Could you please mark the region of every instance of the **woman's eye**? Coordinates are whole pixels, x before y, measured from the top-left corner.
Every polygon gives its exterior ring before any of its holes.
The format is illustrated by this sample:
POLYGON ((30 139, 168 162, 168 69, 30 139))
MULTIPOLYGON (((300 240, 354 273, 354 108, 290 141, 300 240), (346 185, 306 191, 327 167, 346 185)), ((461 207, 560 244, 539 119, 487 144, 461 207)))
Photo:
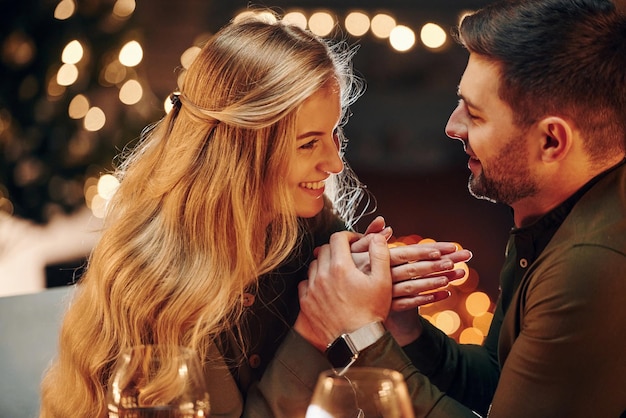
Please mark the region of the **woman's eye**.
POLYGON ((300 146, 299 149, 312 149, 318 141, 317 139, 314 139, 300 146))

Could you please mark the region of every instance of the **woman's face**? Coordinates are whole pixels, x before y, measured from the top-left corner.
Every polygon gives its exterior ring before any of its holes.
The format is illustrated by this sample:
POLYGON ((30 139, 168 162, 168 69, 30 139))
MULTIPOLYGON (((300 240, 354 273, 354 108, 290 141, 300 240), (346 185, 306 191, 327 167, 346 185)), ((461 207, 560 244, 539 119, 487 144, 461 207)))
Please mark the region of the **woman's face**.
POLYGON ((292 191, 297 215, 304 218, 314 217, 322 210, 324 205, 323 196, 325 188, 325 182, 332 174, 336 174, 342 171, 343 165, 339 152, 339 140, 337 134, 337 129, 341 112, 339 90, 335 83, 319 90, 303 102, 298 112, 296 122, 296 138, 294 155, 290 169, 287 175, 287 180, 292 191))

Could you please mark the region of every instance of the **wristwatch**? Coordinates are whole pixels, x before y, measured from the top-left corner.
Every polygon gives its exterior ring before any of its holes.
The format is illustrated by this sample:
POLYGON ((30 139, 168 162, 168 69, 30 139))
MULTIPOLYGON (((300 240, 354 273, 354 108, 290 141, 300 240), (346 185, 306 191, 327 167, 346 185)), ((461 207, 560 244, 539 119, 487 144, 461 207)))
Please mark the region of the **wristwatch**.
POLYGON ((326 350, 326 356, 329 361, 337 372, 341 375, 356 361, 361 351, 378 341, 385 334, 385 328, 381 322, 372 322, 352 332, 343 334, 329 344, 326 350))

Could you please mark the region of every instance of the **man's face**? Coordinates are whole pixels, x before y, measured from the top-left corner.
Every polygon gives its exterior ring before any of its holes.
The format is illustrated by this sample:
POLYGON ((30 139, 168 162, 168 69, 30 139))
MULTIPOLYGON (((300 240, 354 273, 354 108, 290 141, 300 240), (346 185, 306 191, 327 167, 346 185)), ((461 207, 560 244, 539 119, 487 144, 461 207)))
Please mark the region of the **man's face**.
POLYGON ((451 115, 446 127, 446 134, 451 138, 461 140, 469 157, 468 167, 471 173, 468 185, 470 191, 475 197, 503 203, 511 205, 520 200, 535 195, 537 191, 537 184, 534 180, 529 158, 530 154, 526 133, 522 131, 515 125, 512 110, 498 95, 500 74, 498 65, 475 54, 471 54, 465 71, 460 82, 458 94, 460 99, 458 105, 451 115))

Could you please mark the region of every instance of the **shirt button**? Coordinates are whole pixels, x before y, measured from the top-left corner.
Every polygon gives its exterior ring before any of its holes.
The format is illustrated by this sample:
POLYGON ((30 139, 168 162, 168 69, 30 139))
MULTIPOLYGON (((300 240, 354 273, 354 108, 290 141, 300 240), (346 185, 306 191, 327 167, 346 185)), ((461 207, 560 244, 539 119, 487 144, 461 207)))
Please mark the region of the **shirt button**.
POLYGON ((528 262, 527 259, 523 258, 521 259, 520 259, 519 263, 520 267, 525 268, 528 266, 528 262))
POLYGON ((252 294, 248 293, 244 293, 243 298, 243 303, 244 307, 249 307, 253 305, 255 300, 255 296, 252 294))
POLYGON ((261 364, 261 359, 259 355, 258 354, 254 354, 250 356, 248 361, 251 368, 255 369, 259 367, 261 364))

